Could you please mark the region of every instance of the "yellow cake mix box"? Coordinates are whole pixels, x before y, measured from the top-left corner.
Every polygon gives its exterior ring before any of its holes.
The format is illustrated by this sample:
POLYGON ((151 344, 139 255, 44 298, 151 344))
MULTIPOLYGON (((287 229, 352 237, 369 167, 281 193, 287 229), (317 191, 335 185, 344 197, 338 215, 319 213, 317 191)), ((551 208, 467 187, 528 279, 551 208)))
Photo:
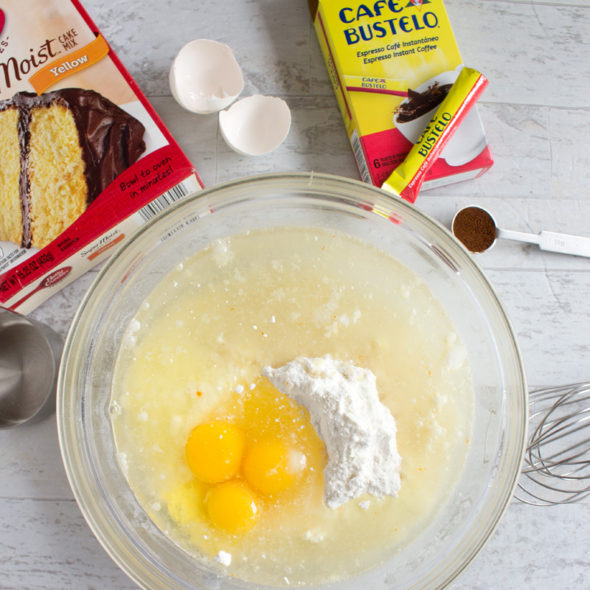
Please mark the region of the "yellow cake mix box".
POLYGON ((200 189, 202 185, 196 171, 89 16, 77 0, 3 0, 0 9, 0 306, 27 313, 69 282, 111 254, 140 226, 174 202, 200 189))
MULTIPOLYGON (((463 68, 463 62, 442 0, 375 0, 367 2, 356 0, 309 0, 314 25, 362 179, 380 187, 393 171, 405 158, 442 102, 463 68)), ((470 111, 429 170, 422 187, 427 188, 476 177, 489 169, 493 161, 480 118, 475 108, 470 111)))

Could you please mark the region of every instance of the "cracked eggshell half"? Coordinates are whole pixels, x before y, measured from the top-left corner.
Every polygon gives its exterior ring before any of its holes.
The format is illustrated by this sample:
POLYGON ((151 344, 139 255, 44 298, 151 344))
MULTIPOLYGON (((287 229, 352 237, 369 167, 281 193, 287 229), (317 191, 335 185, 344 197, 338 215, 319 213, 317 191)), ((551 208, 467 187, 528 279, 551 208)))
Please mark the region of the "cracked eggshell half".
POLYGON ((286 102, 278 97, 255 95, 240 100, 233 104, 230 108, 219 113, 219 122, 222 135, 229 146, 237 152, 246 155, 262 155, 268 153, 278 147, 287 136, 291 125, 291 112, 286 102))
POLYGON ((244 84, 242 72, 230 47, 225 44, 216 41, 205 39, 197 39, 186 44, 178 53, 173 62, 170 70, 169 79, 172 95, 181 106, 190 111, 201 114, 206 114, 217 112, 231 104, 243 90, 244 84))

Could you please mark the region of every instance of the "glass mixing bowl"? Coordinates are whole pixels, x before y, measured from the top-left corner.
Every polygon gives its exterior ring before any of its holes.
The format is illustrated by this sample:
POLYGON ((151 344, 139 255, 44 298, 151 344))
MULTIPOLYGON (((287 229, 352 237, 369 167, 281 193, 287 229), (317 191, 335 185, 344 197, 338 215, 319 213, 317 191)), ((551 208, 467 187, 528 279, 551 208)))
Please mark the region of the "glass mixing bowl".
POLYGON ((443 227, 407 203, 370 186, 347 179, 311 173, 263 175, 230 182, 191 196, 143 227, 105 265, 79 307, 66 342, 59 379, 57 413, 60 444, 67 475, 79 505, 92 531, 117 564, 143 588, 190 588, 234 589, 255 587, 197 561, 162 533, 139 505, 119 467, 109 419, 109 405, 114 364, 126 325, 162 277, 187 257, 217 239, 257 228, 292 226, 321 227, 345 232, 386 251, 418 275, 441 302, 467 349, 472 370, 475 400, 472 437, 462 474, 447 502, 422 534, 377 567, 334 585, 344 590, 392 588, 432 588, 446 585, 470 563, 494 530, 508 504, 519 473, 526 433, 527 397, 523 367, 515 338, 506 314, 487 279, 465 249, 443 227))

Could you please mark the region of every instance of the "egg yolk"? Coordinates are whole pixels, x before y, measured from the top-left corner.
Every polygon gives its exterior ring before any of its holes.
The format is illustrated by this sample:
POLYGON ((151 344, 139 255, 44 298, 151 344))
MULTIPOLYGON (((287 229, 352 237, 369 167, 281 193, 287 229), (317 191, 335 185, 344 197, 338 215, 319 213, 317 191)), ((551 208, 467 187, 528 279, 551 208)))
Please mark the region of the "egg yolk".
POLYGON ((211 488, 205 498, 205 507, 209 518, 214 526, 232 534, 241 534, 252 528, 258 520, 260 514, 255 494, 243 483, 236 480, 221 483, 211 488))
POLYGON ((230 479, 235 476, 239 469, 242 459, 244 447, 244 435, 239 428, 230 423, 219 421, 198 425, 190 433, 185 446, 185 455, 189 467, 197 479, 205 483, 219 483, 230 479))
POLYGON ((250 486, 263 495, 272 495, 282 492, 294 484, 297 468, 291 459, 294 453, 285 444, 278 440, 266 440, 251 445, 246 451, 243 462, 243 473, 250 486))

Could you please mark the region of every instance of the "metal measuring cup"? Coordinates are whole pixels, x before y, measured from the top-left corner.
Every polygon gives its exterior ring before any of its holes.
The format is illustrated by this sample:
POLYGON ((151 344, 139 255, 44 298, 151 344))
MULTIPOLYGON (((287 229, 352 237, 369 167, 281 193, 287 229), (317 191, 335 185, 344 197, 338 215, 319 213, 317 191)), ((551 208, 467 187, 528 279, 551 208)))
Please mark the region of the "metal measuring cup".
POLYGON ((41 419, 54 410, 55 393, 58 369, 63 345, 63 339, 46 325, 9 310, 0 307, 0 428, 10 427, 35 419, 41 419))

